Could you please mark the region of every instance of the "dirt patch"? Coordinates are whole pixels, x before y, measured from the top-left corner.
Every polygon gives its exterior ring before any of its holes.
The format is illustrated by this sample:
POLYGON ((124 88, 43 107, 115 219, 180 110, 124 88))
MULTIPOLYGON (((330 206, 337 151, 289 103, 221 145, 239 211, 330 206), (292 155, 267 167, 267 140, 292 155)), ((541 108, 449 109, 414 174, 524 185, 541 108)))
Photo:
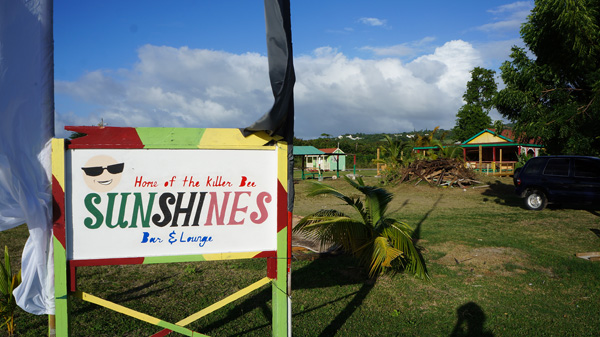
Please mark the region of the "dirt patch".
POLYGON ((466 268, 477 274, 488 275, 498 275, 507 276, 515 274, 525 273, 529 264, 527 255, 517 249, 506 247, 471 247, 463 245, 450 243, 429 247, 429 251, 436 251, 446 253, 444 256, 431 262, 450 267, 466 268))

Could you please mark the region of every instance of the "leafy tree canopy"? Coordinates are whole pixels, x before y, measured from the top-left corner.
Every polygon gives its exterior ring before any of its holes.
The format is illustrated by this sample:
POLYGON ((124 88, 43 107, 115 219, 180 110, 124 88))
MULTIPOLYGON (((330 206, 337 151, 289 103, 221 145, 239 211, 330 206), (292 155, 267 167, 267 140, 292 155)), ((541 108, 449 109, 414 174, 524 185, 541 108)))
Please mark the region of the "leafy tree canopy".
POLYGON ((491 119, 487 113, 479 105, 467 104, 461 107, 458 111, 456 125, 453 131, 455 138, 462 142, 472 137, 483 130, 490 127, 491 119))
POLYGON ((577 154, 600 155, 600 104, 599 100, 600 86, 600 2, 588 0, 538 0, 528 20, 521 29, 521 36, 536 59, 531 58, 524 49, 513 47, 510 61, 506 61, 501 67, 501 76, 506 86, 496 97, 496 107, 501 114, 515 123, 515 132, 529 138, 538 139, 543 143, 550 154, 577 154))
POLYGON ((471 79, 467 84, 467 88, 463 98, 467 105, 475 105, 480 107, 487 112, 493 107, 493 99, 497 91, 497 86, 494 79, 495 71, 479 67, 475 67, 471 72, 471 79))
POLYGON ((490 126, 491 120, 488 114, 494 103, 494 98, 497 92, 497 86, 494 79, 495 71, 479 67, 475 67, 471 72, 471 79, 467 84, 466 93, 462 96, 466 104, 461 107, 457 114, 456 126, 453 131, 456 139, 462 142, 490 126))

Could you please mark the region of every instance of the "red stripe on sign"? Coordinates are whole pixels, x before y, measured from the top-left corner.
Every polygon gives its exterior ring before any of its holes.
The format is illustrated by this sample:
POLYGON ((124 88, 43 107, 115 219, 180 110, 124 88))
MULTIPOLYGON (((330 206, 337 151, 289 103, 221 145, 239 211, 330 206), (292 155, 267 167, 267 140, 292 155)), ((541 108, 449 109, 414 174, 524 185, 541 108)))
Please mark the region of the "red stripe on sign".
POLYGON ((173 330, 165 329, 157 333, 150 336, 151 337, 163 337, 169 335, 172 331, 173 330))
POLYGON ((254 256, 253 258, 262 258, 277 257, 277 252, 275 251, 264 251, 254 256))
POLYGON ((113 149, 117 148, 124 149, 139 149, 144 148, 144 145, 139 137, 135 128, 129 127, 106 127, 84 126, 65 126, 66 130, 85 134, 85 136, 72 139, 67 147, 70 149, 80 149, 84 148, 91 149, 95 149, 108 148, 113 149))
POLYGON ((117 265, 128 265, 143 264, 145 258, 141 257, 137 257, 133 258, 125 258, 103 259, 97 259, 77 260, 73 260, 69 261, 70 266, 74 267, 89 266, 94 266, 117 265))
POLYGON ((57 180, 53 174, 52 179, 52 191, 53 223, 53 234, 56 239, 60 242, 62 246, 66 249, 65 226, 65 217, 64 213, 65 209, 65 197, 64 192, 62 188, 57 180))
POLYGON ((124 258, 108 259, 78 260, 74 260, 68 261, 69 279, 69 287, 72 292, 76 291, 76 268, 86 266, 94 266, 117 265, 130 265, 143 264, 145 258, 141 257, 136 258, 124 258))
POLYGON ((280 181, 278 181, 277 196, 277 233, 284 229, 288 227, 287 200, 288 198, 287 193, 280 181))
POLYGON ((77 290, 76 271, 76 267, 73 265, 69 265, 68 272, 68 277, 69 283, 68 281, 68 286, 71 292, 75 292, 77 290))
POLYGON ((267 277, 269 277, 271 279, 277 279, 277 258, 267 258, 267 277))

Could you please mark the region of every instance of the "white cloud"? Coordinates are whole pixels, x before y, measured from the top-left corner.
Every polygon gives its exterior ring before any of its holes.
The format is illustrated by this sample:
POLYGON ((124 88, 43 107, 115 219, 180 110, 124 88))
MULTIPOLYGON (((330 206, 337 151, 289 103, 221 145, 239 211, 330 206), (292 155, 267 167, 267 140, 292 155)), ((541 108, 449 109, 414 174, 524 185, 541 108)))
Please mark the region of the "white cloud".
POLYGON ((529 11, 529 10, 533 8, 533 2, 531 1, 517 1, 519 2, 509 3, 511 4, 502 5, 496 8, 487 11, 494 14, 506 13, 507 12, 511 13, 518 12, 525 10, 529 11))
MULTIPOLYGON (((251 53, 240 55, 217 51, 147 45, 138 50, 139 62, 132 68, 116 72, 94 71, 73 82, 57 82, 55 88, 60 97, 67 95, 76 100, 81 100, 95 107, 86 115, 78 115, 70 111, 57 111, 57 131, 64 125, 96 125, 102 117, 109 126, 244 127, 255 121, 269 109, 273 100, 268 77, 267 57, 251 53)), ((456 112, 461 105, 466 83, 470 77, 469 71, 482 63, 480 54, 469 43, 460 40, 447 42, 430 53, 405 64, 399 58, 388 58, 377 60, 350 58, 330 47, 317 48, 313 54, 295 57, 295 66, 297 79, 295 92, 296 136, 303 138, 316 137, 323 133, 342 134, 349 132, 394 132, 436 127, 450 128, 454 125, 456 112)))
POLYGON ((413 57, 418 54, 423 53, 423 51, 430 47, 431 43, 436 39, 433 37, 426 37, 421 40, 389 46, 378 47, 368 46, 361 47, 360 50, 372 52, 374 55, 379 56, 404 57, 413 57))
POLYGON ((395 56, 402 57, 407 56, 414 55, 415 49, 407 44, 400 44, 391 46, 383 47, 378 47, 366 46, 359 49, 369 51, 378 56, 395 56))
POLYGON ((422 56, 411 63, 428 62, 435 65, 433 67, 437 68, 440 73, 438 78, 435 82, 437 86, 451 97, 460 96, 464 93, 466 83, 470 78, 470 71, 477 65, 481 63, 481 58, 480 53, 473 48, 472 45, 461 40, 456 40, 445 43, 442 47, 438 47, 433 54, 422 56), (444 67, 438 67, 441 63, 444 67))
MULTIPOLYGON (((133 69, 120 71, 118 75, 108 72, 96 71, 85 75, 76 82, 56 82, 55 89, 58 94, 66 94, 74 98, 102 107, 88 116, 90 121, 82 121, 80 117, 77 122, 87 125, 97 124, 101 117, 112 126, 236 127, 249 125, 264 113, 272 103, 272 96, 268 76, 267 57, 251 53, 239 55, 216 51, 183 48, 162 47, 147 45, 138 50, 139 61, 133 69)), ((58 123, 68 123, 61 118, 72 116, 66 112, 58 111, 58 123)))
POLYGON ((368 17, 364 17, 359 19, 359 22, 371 26, 385 26, 387 21, 385 19, 373 18, 368 17))
POLYGON ((495 15, 494 22, 493 22, 477 27, 477 29, 486 32, 516 31, 520 29, 521 24, 525 22, 533 6, 533 2, 529 1, 520 1, 495 8, 487 11, 495 15))

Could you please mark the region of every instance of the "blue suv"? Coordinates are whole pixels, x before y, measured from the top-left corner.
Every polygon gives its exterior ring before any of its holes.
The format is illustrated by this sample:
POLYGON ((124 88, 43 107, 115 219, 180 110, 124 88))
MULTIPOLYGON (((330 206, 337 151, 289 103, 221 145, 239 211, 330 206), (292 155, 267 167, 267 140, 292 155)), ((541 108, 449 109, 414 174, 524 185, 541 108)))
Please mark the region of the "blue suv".
POLYGON ((584 156, 543 156, 530 159, 521 170, 517 171, 514 176, 515 193, 524 199, 526 208, 532 210, 543 210, 549 203, 574 203, 580 205, 585 204, 595 206, 600 206, 600 158, 584 156))

